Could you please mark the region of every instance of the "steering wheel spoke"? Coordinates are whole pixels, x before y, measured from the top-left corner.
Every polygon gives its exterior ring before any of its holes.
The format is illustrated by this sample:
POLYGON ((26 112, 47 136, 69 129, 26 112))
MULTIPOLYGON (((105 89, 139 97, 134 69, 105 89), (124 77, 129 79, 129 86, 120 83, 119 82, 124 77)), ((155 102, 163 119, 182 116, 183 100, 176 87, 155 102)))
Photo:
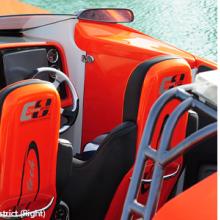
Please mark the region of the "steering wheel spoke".
POLYGON ((66 122, 62 125, 60 129, 60 133, 63 133, 69 129, 75 122, 78 114, 79 108, 79 101, 78 96, 76 90, 68 77, 61 71, 54 68, 48 67, 41 67, 36 70, 36 74, 32 77, 35 78, 39 78, 44 74, 46 74, 51 73, 55 75, 55 79, 53 83, 52 83, 55 88, 58 89, 58 88, 62 82, 66 82, 67 86, 68 86, 72 96, 73 101, 72 106, 71 106, 67 108, 61 108, 60 113, 66 120, 68 122, 66 122))
POLYGON ((56 89, 60 86, 61 82, 59 81, 55 78, 54 82, 52 83, 56 89))

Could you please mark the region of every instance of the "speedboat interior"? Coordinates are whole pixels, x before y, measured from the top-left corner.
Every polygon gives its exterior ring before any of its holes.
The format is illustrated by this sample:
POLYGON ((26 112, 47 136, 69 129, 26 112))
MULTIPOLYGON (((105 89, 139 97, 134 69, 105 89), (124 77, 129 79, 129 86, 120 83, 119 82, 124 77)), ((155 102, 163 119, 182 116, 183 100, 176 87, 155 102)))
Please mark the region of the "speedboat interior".
POLYGON ((142 219, 146 220, 183 219, 217 219, 217 90, 220 74, 215 63, 170 45, 122 24, 134 21, 134 13, 128 9, 101 8, 84 10, 72 15, 37 14, 6 16, 0 16, 0 185, 0 219, 22 219, 81 220, 115 220, 142 219))

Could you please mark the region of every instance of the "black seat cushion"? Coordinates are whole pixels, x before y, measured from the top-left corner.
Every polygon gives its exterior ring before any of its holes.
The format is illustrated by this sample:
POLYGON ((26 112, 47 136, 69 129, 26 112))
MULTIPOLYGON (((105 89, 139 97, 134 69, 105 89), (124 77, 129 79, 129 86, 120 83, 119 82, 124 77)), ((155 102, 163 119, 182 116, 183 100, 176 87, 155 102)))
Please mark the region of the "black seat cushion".
POLYGON ((110 133, 107 133, 100 135, 90 142, 85 145, 84 150, 82 153, 77 153, 73 156, 76 158, 83 161, 87 161, 88 160, 95 154, 102 143, 108 135, 110 133))
MULTIPOLYGON (((186 170, 185 175, 184 189, 186 189, 190 187, 203 179, 209 175, 217 171, 217 136, 214 136, 200 143, 195 147, 187 152, 184 156, 184 162, 186 170)), ((189 131, 187 135, 189 135, 194 132, 193 129, 198 128, 195 130, 200 129, 211 123, 213 123, 215 120, 205 114, 201 111, 197 111, 197 117, 194 113, 194 120, 191 113, 189 116, 191 116, 189 122, 188 131, 189 131)))
POLYGON ((69 180, 69 183, 64 191, 63 200, 70 206, 70 219, 81 220, 100 220, 104 219, 105 214, 116 190, 123 177, 133 165, 135 157, 136 133, 137 133, 136 124, 131 122, 125 122, 120 125, 111 131, 109 135, 105 138, 97 152, 89 161, 80 164, 78 159, 73 159, 72 174, 69 180))
POLYGON ((57 158, 57 176, 56 180, 57 192, 58 199, 60 197, 65 186, 69 180, 70 175, 71 177, 72 164, 72 160, 73 150, 72 145, 68 140, 64 139, 59 139, 58 151, 57 158))

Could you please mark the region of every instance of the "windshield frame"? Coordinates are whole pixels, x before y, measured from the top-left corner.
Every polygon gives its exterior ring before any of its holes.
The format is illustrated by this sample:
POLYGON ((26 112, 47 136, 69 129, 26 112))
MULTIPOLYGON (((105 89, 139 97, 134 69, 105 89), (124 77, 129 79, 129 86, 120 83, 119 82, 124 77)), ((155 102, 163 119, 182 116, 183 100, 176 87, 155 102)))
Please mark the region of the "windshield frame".
POLYGON ((77 19, 77 16, 72 14, 53 14, 47 13, 43 14, 24 14, 6 15, 0 16, 0 32, 3 31, 23 31, 32 29, 60 22, 71 19, 77 19))

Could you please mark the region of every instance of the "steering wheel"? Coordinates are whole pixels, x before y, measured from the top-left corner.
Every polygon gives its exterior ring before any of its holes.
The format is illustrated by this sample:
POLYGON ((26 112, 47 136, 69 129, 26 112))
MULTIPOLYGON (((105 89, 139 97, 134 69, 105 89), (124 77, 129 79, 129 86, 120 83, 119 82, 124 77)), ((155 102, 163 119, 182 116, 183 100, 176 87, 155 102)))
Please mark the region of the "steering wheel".
POLYGON ((36 78, 40 79, 43 78, 39 76, 43 76, 46 74, 53 74, 53 77, 51 77, 55 80, 52 83, 55 87, 57 90, 61 83, 66 82, 67 85, 71 93, 73 101, 71 106, 67 108, 61 108, 61 114, 67 121, 61 127, 59 131, 60 134, 65 132, 66 131, 73 125, 76 120, 79 110, 79 99, 76 90, 68 77, 61 71, 54 68, 48 67, 39 67, 41 68, 37 68, 35 73, 33 77, 32 78, 36 79, 36 78))

